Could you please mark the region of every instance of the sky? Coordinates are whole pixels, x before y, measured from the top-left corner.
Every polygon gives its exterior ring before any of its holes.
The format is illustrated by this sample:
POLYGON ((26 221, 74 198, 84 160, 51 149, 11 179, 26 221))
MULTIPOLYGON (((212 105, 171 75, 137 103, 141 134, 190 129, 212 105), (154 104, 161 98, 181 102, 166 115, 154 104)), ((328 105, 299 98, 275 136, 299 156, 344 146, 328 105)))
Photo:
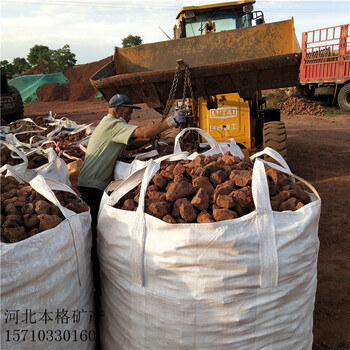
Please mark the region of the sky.
MULTIPOLYGON (((30 49, 35 45, 44 45, 54 50, 61 48, 67 43, 72 53, 76 55, 77 64, 91 63, 113 55, 115 45, 122 48, 122 40, 130 34, 140 36, 143 44, 167 40, 167 36, 173 38, 173 27, 177 22, 176 17, 181 8, 185 6, 196 6, 208 4, 225 2, 225 0, 214 1, 198 0, 184 1, 166 0, 160 1, 106 0, 0 0, 0 15, 1 45, 0 54, 1 60, 7 60, 11 63, 15 57, 27 58, 30 49)), ((255 0, 254 9, 263 11, 266 22, 273 22, 294 18, 295 33, 301 45, 301 32, 350 23, 350 0, 255 0)))

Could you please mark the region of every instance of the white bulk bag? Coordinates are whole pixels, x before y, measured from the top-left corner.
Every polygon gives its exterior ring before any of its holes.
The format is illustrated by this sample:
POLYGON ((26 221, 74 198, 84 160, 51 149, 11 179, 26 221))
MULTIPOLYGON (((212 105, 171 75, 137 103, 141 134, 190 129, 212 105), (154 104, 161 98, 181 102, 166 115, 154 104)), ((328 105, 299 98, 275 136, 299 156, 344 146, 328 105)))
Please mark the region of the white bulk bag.
POLYGON ((136 171, 137 171, 144 168, 149 164, 150 160, 143 160, 150 158, 158 156, 159 154, 157 150, 151 150, 151 151, 139 154, 137 154, 132 162, 130 163, 125 162, 121 161, 117 161, 115 165, 114 172, 114 180, 124 179, 126 178, 136 171))
MULTIPOLYGON (((200 154, 207 156, 220 153, 225 154, 228 150, 233 155, 242 158, 244 157, 244 155, 240 148, 236 143, 234 139, 232 139, 225 143, 219 143, 207 133, 203 130, 199 128, 194 127, 190 127, 182 130, 176 137, 174 143, 174 153, 178 153, 181 152, 180 140, 181 136, 185 134, 188 131, 193 130, 206 139, 206 143, 201 145, 209 145, 210 149, 200 154)), ((193 152, 187 159, 194 159, 198 154, 197 152, 193 152)))
MULTIPOLYGON (((210 149, 202 153, 204 156, 220 153, 225 153, 228 151, 230 151, 232 155, 239 156, 240 158, 244 157, 243 153, 239 147, 233 139, 226 143, 218 143, 207 133, 201 129, 193 127, 189 127, 184 129, 179 132, 175 139, 174 144, 174 154, 182 152, 180 144, 180 138, 188 131, 193 130, 202 136, 207 140, 207 144, 202 146, 210 145, 210 149)), ((157 157, 159 154, 157 150, 152 150, 145 153, 137 154, 135 158, 131 163, 127 163, 122 161, 117 161, 114 170, 114 180, 125 179, 135 172, 144 168, 148 166, 151 160, 143 160, 145 159, 157 157)), ((194 159, 198 154, 197 152, 193 152, 187 159, 194 159)), ((161 159, 167 159, 168 155, 161 157, 161 159)))
MULTIPOLYGON (((137 172, 117 185, 111 195, 103 194, 98 221, 98 247, 102 278, 102 307, 104 314, 102 318, 101 337, 105 349, 161 350, 170 349, 237 349, 242 350, 263 349, 288 350, 311 349, 313 341, 313 313, 316 287, 317 261, 319 245, 318 229, 321 201, 315 189, 308 184, 314 193, 311 202, 296 211, 275 212, 271 209, 264 163, 261 159, 256 159, 253 172, 252 191, 256 210, 242 217, 219 222, 198 224, 194 223, 170 224, 144 213, 144 203, 147 184, 159 168, 159 162, 153 160, 145 170, 137 172), (112 206, 126 193, 140 182, 143 173, 143 177, 138 208, 136 212, 117 209, 112 206)), ((289 173, 288 169, 269 162, 273 168, 289 173)))
POLYGON ((45 179, 39 175, 30 182, 31 187, 59 207, 66 219, 54 228, 44 231, 17 243, 0 243, 1 257, 1 349, 33 349, 37 350, 60 349, 94 350, 95 346, 94 338, 95 334, 92 278, 91 267, 91 219, 90 212, 85 212, 78 214, 66 208, 62 207, 52 190, 62 190, 76 194, 68 187, 50 179, 45 179))
POLYGON ((0 142, 2 144, 9 148, 16 157, 24 161, 18 165, 12 166, 8 164, 4 164, 0 169, 0 173, 4 173, 6 177, 7 176, 12 176, 17 177, 14 174, 18 173, 28 181, 29 181, 38 175, 53 179, 63 184, 70 185, 69 173, 67 165, 64 160, 57 156, 56 152, 51 148, 45 149, 31 148, 18 148, 12 144, 4 142, 0 142), (40 155, 47 158, 47 163, 37 168, 32 169, 28 169, 28 157, 34 154, 40 155))

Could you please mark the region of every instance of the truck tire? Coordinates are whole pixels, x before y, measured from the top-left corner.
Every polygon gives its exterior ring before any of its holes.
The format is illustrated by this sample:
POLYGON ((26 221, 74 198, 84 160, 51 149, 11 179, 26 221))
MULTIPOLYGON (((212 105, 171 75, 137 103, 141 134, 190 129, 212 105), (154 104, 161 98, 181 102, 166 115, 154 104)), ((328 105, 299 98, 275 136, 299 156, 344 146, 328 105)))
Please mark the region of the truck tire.
MULTIPOLYGON (((275 150, 286 160, 287 156, 287 139, 286 130, 284 122, 280 121, 270 121, 272 122, 265 123, 263 129, 263 148, 269 147, 275 150)), ((265 155, 264 158, 265 160, 276 163, 276 161, 270 157, 265 155)))
POLYGON ((350 112, 350 83, 349 83, 345 85, 340 89, 337 99, 338 103, 338 104, 341 109, 346 112, 350 112))
MULTIPOLYGON (((23 100, 18 90, 14 87, 9 85, 8 88, 8 96, 11 96, 12 102, 12 106, 11 108, 7 108, 5 102, 4 105, 2 100, 2 102, 1 117, 7 122, 12 122, 19 119, 23 118, 24 112, 23 100)), ((2 99, 7 97, 5 96, 1 96, 2 99)))

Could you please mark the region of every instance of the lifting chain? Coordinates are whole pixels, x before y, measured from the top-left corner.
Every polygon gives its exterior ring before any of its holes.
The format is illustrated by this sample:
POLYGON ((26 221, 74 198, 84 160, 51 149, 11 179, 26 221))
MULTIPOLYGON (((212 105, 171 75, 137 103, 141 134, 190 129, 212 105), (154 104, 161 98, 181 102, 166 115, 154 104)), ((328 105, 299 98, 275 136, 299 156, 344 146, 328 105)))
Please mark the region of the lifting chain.
MULTIPOLYGON (((187 87, 189 88, 192 100, 193 114, 196 115, 196 107, 194 99, 193 91, 191 83, 191 78, 190 69, 188 65, 189 64, 184 64, 185 66, 184 71, 185 69, 184 81, 183 92, 183 96, 182 100, 181 109, 185 108, 186 93, 187 87)), ((176 69, 174 77, 167 102, 163 115, 162 120, 164 120, 167 116, 173 104, 175 98, 175 94, 177 87, 179 79, 179 76, 181 69, 179 65, 176 69)))
POLYGON ((179 65, 176 69, 174 77, 170 91, 169 95, 163 115, 162 120, 164 120, 167 116, 173 104, 175 97, 175 93, 177 88, 179 77, 180 69, 179 65))

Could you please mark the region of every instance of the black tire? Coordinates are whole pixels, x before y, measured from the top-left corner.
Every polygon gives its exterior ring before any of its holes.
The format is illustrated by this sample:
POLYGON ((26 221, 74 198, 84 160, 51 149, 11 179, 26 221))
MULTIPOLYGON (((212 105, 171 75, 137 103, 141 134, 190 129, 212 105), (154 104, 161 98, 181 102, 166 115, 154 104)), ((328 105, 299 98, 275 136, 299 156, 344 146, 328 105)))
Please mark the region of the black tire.
POLYGON ((346 112, 350 112, 350 83, 348 83, 341 88, 338 94, 338 99, 337 97, 338 104, 341 109, 346 112))
MULTIPOLYGON (((287 155, 287 137, 286 130, 284 122, 280 121, 273 121, 264 124, 263 131, 263 148, 269 147, 277 151, 286 161, 287 155)), ((276 161, 270 157, 265 155, 264 158, 265 160, 276 163, 276 161)))
POLYGON ((24 107, 22 98, 18 90, 14 87, 9 85, 8 88, 9 95, 12 97, 13 102, 13 106, 11 109, 7 110, 5 108, 1 110, 1 115, 4 120, 8 122, 10 122, 23 118, 24 112, 24 107))
POLYGON ((278 108, 273 108, 269 107, 271 108, 265 108, 263 111, 264 117, 264 121, 265 123, 273 121, 280 121, 280 109, 278 108))

